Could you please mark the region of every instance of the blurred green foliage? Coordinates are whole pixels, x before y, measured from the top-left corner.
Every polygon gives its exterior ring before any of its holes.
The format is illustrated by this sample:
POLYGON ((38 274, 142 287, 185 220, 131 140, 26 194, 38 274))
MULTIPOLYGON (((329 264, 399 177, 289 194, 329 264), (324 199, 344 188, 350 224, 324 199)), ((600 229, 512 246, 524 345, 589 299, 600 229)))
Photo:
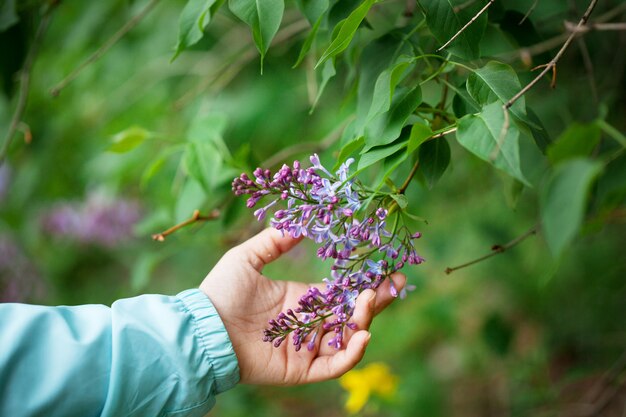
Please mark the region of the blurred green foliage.
MULTIPOLYGON (((594 403, 620 380, 621 369, 606 383, 601 378, 626 350, 625 164, 626 130, 626 32, 594 30, 576 38, 558 65, 557 89, 551 90, 546 79, 511 107, 512 131, 499 155, 491 155, 503 122, 500 106, 533 78, 532 67, 548 62, 567 37, 563 21, 577 22, 589 3, 582 1, 499 1, 438 58, 428 58, 487 2, 421 1, 300 1, 289 2, 271 1, 259 15, 244 14, 246 0, 159 2, 136 26, 53 97, 51 90, 151 2, 119 0, 108 2, 0 2, 0 136, 3 140, 20 97, 19 71, 33 45, 42 18, 49 12, 50 26, 38 41, 25 110, 0 174, 0 235, 21 256, 0 260, 1 299, 52 304, 104 303, 145 292, 173 293, 199 284, 221 253, 260 229, 243 203, 230 195, 231 178, 258 165, 277 165, 318 151, 328 166, 351 155, 358 157, 364 180, 385 188, 384 172, 397 188, 408 175, 416 157, 423 163, 406 192, 407 211, 428 222, 414 221, 421 232, 420 253, 428 262, 406 272, 415 291, 377 318, 366 360, 387 362, 401 382, 392 400, 372 399, 361 414, 392 416, 556 415, 580 403, 594 403), (197 208, 204 214, 219 208, 219 220, 195 224, 156 243, 150 236, 190 217, 197 208), (540 231, 504 253, 446 275, 444 270, 478 258, 537 226, 540 231), (88 237, 76 233, 95 212, 103 214, 88 237), (107 242, 96 237, 109 222, 124 228, 107 242), (459 134, 428 141, 433 133, 458 124, 459 134), (140 220, 130 222, 127 203, 139 205, 140 220), (72 218, 59 233, 58 211, 72 218), (517 164, 501 157, 520 153, 517 164), (262 75, 259 51, 264 55, 262 75)), ((241 386, 221 396, 213 415, 241 416, 342 415, 346 394, 334 381, 294 389, 241 386)), ((285 259, 268 267, 267 275, 277 279, 320 280, 329 268, 315 259, 313 246, 306 241, 285 259)), ((626 19, 623 1, 605 1, 595 9, 591 21, 618 22, 626 19)), ((612 398, 601 412, 612 412, 612 398)), ((10 252, 0 245, 0 258, 10 252)))

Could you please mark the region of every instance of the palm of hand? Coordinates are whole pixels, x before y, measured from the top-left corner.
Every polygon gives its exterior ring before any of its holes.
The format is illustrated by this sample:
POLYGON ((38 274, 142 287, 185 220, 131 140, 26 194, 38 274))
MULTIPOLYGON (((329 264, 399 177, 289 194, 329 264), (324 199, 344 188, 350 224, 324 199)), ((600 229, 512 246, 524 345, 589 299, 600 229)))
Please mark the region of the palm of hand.
MULTIPOLYGON (((278 349, 262 340, 263 329, 267 327, 268 320, 275 317, 282 311, 297 307, 299 298, 309 289, 309 284, 287 281, 273 281, 261 274, 264 265, 274 260, 298 243, 294 239, 281 237, 278 232, 268 229, 225 254, 199 287, 211 300, 219 313, 228 332, 239 362, 242 383, 289 385, 319 381, 339 376, 355 366, 361 359, 370 336, 367 330, 374 315, 392 301, 387 280, 376 292, 367 289, 358 297, 353 320, 358 326, 357 331, 347 330, 344 340, 344 348, 337 350, 327 345, 332 333, 317 338, 317 344, 311 352, 305 348, 297 353, 287 339, 278 349)), ((393 277, 398 289, 404 285, 404 276, 397 274, 393 277)))

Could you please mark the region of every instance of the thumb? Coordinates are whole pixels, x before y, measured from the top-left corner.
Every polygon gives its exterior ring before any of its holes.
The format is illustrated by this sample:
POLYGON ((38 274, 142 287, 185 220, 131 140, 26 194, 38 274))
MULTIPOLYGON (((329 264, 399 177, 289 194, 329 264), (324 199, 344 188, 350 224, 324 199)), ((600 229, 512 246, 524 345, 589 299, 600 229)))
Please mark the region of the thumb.
POLYGON ((234 250, 237 254, 247 261, 260 273, 264 266, 279 258, 283 254, 287 252, 297 245, 303 238, 293 238, 287 234, 283 236, 281 232, 271 228, 267 228, 238 246, 234 250))

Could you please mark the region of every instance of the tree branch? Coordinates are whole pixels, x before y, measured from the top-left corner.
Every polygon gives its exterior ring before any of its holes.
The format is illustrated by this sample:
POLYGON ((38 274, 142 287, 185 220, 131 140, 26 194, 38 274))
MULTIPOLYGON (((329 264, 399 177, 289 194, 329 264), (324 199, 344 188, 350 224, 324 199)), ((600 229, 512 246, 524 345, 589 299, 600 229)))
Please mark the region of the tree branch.
POLYGON ((477 14, 458 31, 451 39, 447 41, 444 45, 437 49, 437 53, 438 52, 444 49, 458 37, 464 31, 486 11, 495 1, 496 0, 489 0, 489 1, 477 14))
MULTIPOLYGON (((531 46, 522 48, 511 53, 500 54, 499 56, 502 60, 509 61, 519 58, 523 61, 527 61, 531 57, 547 52, 561 45, 568 38, 569 34, 566 32, 531 46)), ((612 19, 620 15, 626 11, 626 3, 622 3, 594 19, 594 24, 607 22, 612 19)))
POLYGON ((509 110, 517 100, 518 100, 537 84, 548 72, 552 71, 552 76, 551 87, 556 88, 556 65, 574 39, 577 35, 579 29, 585 26, 597 4, 598 0, 591 0, 590 4, 582 17, 578 23, 575 30, 568 36, 565 42, 552 60, 535 68, 544 68, 537 76, 514 96, 502 106, 504 114, 504 121, 497 144, 494 150, 490 155, 490 159, 495 160, 500 151, 510 126, 510 121, 509 110))
POLYGON ((219 210, 215 209, 207 215, 201 215, 199 210, 194 210, 192 217, 176 225, 169 228, 163 232, 152 235, 152 239, 161 242, 163 242, 167 236, 187 226, 200 221, 208 221, 213 220, 218 218, 221 214, 219 210))
POLYGON ((14 136, 21 124, 21 120, 26 108, 30 85, 31 74, 41 41, 51 19, 51 13, 58 4, 58 2, 51 2, 41 19, 27 56, 25 60, 19 76, 20 86, 18 101, 9 125, 2 148, 0 151, 0 166, 3 164, 14 136))
POLYGON ((570 22, 565 21, 565 27, 569 32, 582 34, 593 30, 598 31, 626 31, 626 22, 604 23, 594 23, 585 25, 581 27, 577 26, 570 22))
MULTIPOLYGON (((552 60, 546 64, 544 64, 544 68, 538 76, 536 77, 513 97, 502 106, 506 112, 511 108, 515 102, 521 98, 525 94, 540 80, 549 72, 552 71, 555 75, 556 65, 578 33, 574 30, 568 37, 565 42, 552 60)), ((578 23, 576 29, 580 29, 581 27, 585 26, 590 16, 597 4, 598 0, 592 0, 589 5, 586 11, 578 23)), ((555 82, 555 76, 552 82, 555 82)))
POLYGON ((445 273, 449 274, 455 271, 475 264, 481 262, 494 256, 503 253, 517 245, 529 237, 537 233, 537 226, 535 225, 530 229, 522 235, 503 245, 497 245, 492 246, 490 253, 468 262, 454 267, 449 267, 445 269, 445 273))
POLYGON ((533 12, 537 6, 539 0, 534 0, 533 4, 531 6, 527 12, 517 25, 520 25, 521 26, 528 18, 533 12))
POLYGON ((50 94, 55 97, 70 83, 88 66, 96 61, 101 57, 124 36, 138 24, 153 8, 157 4, 159 0, 151 0, 140 12, 126 23, 97 50, 50 90, 50 94))

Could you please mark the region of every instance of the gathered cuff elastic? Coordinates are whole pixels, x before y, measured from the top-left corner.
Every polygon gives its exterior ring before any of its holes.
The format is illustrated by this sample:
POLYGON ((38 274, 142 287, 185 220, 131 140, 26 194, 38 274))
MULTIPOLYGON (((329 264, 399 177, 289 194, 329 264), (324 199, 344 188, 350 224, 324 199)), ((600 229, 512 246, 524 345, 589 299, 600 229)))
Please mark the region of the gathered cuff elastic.
POLYGON ((220 317, 209 298, 200 289, 190 289, 179 293, 177 297, 194 319, 195 333, 213 370, 215 381, 216 394, 226 391, 238 383, 240 379, 238 361, 228 334, 220 317))

